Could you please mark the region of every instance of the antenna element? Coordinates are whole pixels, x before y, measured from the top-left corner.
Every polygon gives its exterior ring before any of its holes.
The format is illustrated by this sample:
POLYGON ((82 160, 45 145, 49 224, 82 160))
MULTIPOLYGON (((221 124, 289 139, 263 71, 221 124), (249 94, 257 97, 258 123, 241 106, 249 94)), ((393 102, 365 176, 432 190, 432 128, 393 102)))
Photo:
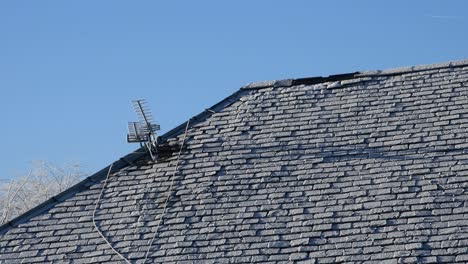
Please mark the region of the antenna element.
POLYGON ((147 104, 146 100, 142 99, 137 100, 133 100, 132 103, 134 109, 137 115, 139 122, 129 122, 128 124, 127 143, 140 143, 141 146, 145 146, 153 160, 157 157, 157 145, 158 147, 156 131, 160 130, 160 126, 154 122, 153 117, 151 113, 147 104))

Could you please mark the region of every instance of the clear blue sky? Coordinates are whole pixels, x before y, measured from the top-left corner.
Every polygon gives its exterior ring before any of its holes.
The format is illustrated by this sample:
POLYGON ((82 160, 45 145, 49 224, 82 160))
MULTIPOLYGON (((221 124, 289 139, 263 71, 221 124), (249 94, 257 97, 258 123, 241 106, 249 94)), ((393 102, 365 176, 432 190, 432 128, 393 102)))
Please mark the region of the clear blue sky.
POLYGON ((27 171, 32 160, 46 160, 59 164, 78 160, 88 172, 94 172, 138 147, 125 143, 126 122, 136 119, 129 101, 136 98, 146 98, 163 131, 167 131, 227 96, 248 82, 265 80, 326 75, 372 69, 378 69, 463 59, 468 58, 468 1, 438 0, 400 1, 166 1, 111 1, 0 1, 0 8, 0 179, 27 171))

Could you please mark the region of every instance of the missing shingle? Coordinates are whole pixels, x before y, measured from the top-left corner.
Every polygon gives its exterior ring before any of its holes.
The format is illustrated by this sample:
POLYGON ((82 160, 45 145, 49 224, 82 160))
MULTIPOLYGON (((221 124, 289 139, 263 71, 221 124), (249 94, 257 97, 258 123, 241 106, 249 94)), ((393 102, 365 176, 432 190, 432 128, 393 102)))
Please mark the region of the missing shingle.
POLYGON ((159 144, 158 147, 158 160, 161 161, 167 160, 169 158, 179 151, 181 146, 178 144, 171 144, 165 143, 163 144, 159 144))

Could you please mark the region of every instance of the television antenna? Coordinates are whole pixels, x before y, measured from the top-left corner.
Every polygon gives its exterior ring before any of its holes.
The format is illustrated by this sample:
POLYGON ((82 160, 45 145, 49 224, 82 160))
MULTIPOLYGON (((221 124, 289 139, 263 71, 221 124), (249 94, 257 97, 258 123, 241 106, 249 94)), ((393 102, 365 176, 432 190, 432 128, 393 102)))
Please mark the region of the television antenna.
POLYGON ((129 122, 128 124, 127 143, 140 143, 140 146, 144 146, 149 153, 152 159, 155 160, 157 156, 157 147, 158 145, 156 132, 160 130, 160 126, 155 123, 152 115, 147 104, 146 100, 142 99, 137 100, 133 100, 132 103, 134 110, 136 113, 138 118, 138 122, 129 122))

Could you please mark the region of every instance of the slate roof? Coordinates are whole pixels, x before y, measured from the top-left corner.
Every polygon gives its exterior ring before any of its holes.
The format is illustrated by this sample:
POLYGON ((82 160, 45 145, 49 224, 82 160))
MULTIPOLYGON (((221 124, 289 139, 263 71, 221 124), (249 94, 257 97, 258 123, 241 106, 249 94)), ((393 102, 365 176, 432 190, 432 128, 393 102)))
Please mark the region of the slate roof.
MULTIPOLYGON (((168 208, 149 254, 151 263, 423 263, 468 263, 468 133, 468 60, 449 63, 321 77, 257 83, 246 85, 237 92, 191 120, 176 176, 173 191, 169 193, 170 179, 175 168, 178 150, 153 163, 139 149, 115 163, 96 214, 97 224, 118 252, 134 263, 142 263, 149 242, 155 231, 166 197, 170 194, 168 208)), ((0 263, 123 263, 98 234, 92 225, 92 213, 108 169, 104 169, 86 180, 0 228, 0 263)), ((162 141, 176 147, 181 144, 185 123, 162 136, 162 141)))

